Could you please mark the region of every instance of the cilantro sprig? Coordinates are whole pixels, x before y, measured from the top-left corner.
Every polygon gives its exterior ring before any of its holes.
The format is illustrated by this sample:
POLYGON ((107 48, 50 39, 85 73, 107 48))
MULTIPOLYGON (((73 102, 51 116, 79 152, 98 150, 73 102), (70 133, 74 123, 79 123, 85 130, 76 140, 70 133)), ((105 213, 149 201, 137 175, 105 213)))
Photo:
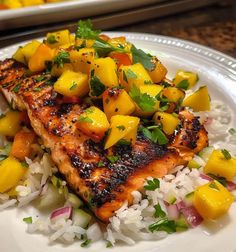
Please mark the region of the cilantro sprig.
POLYGON ((224 156, 224 157, 226 160, 230 160, 232 157, 228 150, 224 149, 222 149, 221 152, 224 156))
POLYGON ((76 38, 89 39, 97 39, 98 36, 101 32, 101 30, 94 30, 91 20, 87 19, 89 20, 81 20, 78 22, 78 26, 75 34, 76 36, 76 38))
POLYGON ((153 233, 155 231, 164 231, 168 233, 169 234, 176 232, 176 226, 175 221, 166 219, 162 219, 152 224, 148 227, 151 232, 153 233))
POLYGON ((133 85, 130 90, 129 93, 130 96, 136 103, 140 108, 142 111, 146 111, 147 112, 152 111, 154 106, 155 106, 156 102, 155 98, 150 96, 146 93, 141 93, 139 88, 137 86, 133 85))
POLYGON ((70 63, 70 56, 69 52, 63 51, 59 52, 54 58, 54 65, 55 63, 58 68, 60 67, 61 68, 63 67, 65 63, 70 63))
POLYGON ((162 218, 166 217, 166 214, 162 209, 159 203, 155 205, 154 206, 155 212, 154 213, 154 217, 157 218, 162 218))
POLYGON ((159 188, 160 186, 160 181, 156 178, 152 179, 154 180, 147 180, 147 185, 144 186, 144 188, 145 190, 154 191, 154 190, 159 188))
POLYGON ((154 126, 146 127, 142 126, 140 129, 144 135, 146 137, 152 141, 152 142, 157 143, 161 145, 164 145, 168 143, 168 139, 159 127, 160 126, 155 125, 154 126))

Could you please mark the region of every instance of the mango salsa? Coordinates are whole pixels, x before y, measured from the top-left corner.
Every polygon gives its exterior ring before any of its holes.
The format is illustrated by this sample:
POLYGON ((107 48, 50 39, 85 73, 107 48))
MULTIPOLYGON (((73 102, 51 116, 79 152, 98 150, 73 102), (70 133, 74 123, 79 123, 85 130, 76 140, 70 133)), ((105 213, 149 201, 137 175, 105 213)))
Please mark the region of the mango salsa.
POLYGON ((170 102, 174 102, 176 103, 180 101, 182 100, 180 99, 183 99, 185 95, 184 91, 181 90, 175 87, 168 87, 164 89, 163 88, 162 95, 162 96, 166 97, 170 102))
POLYGON ((14 54, 13 54, 12 58, 19 62, 24 63, 22 64, 26 64, 27 63, 24 55, 22 51, 22 47, 23 49, 22 45, 21 48, 20 46, 14 54))
POLYGON ((115 88, 111 89, 107 89, 103 94, 103 105, 104 111, 107 116, 108 120, 109 119, 114 115, 118 115, 116 114, 123 115, 129 115, 134 112, 135 108, 135 105, 133 101, 128 94, 124 89, 120 89, 115 88))
POLYGON ((153 117, 153 121, 154 120, 156 124, 161 124, 164 132, 168 135, 169 135, 173 134, 180 121, 177 117, 171 114, 164 112, 156 112, 153 117))
POLYGON ((208 161, 205 167, 204 168, 204 173, 210 173, 215 175, 216 176, 224 177, 225 178, 229 181, 232 181, 234 177, 235 179, 236 173, 236 159, 234 158, 226 159, 222 152, 219 150, 214 150, 210 156, 208 161))
POLYGON ((194 198, 193 203, 195 207, 201 216, 205 219, 215 219, 219 217, 227 212, 234 199, 233 195, 221 184, 218 181, 214 180, 202 186, 198 187, 194 193, 194 198))
POLYGON ((131 139, 133 140, 133 144, 136 140, 136 138, 137 130, 140 119, 137 117, 121 115, 116 115, 111 117, 111 124, 110 128, 111 130, 106 140, 105 145, 105 149, 107 149, 116 144, 118 141, 127 137, 126 140, 131 139), (134 137, 134 132, 135 134, 135 140, 134 137))
POLYGON ((54 32, 51 33, 47 33, 46 40, 47 45, 52 48, 56 48, 60 46, 62 46, 68 44, 70 45, 70 34, 69 30, 62 30, 54 32))
POLYGON ((139 87, 143 85, 145 85, 152 84, 153 82, 150 76, 147 71, 143 66, 141 63, 135 63, 137 64, 126 66, 122 65, 119 69, 119 78, 121 85, 126 89, 124 90, 128 91, 132 88, 131 87, 135 85, 135 86, 139 87))
POLYGON ((188 107, 192 108, 194 112, 203 111, 209 111, 210 109, 210 97, 209 95, 207 86, 202 86, 204 87, 201 87, 195 92, 191 95, 185 98, 182 105, 188 107))
POLYGON ((16 186, 22 178, 27 170, 26 168, 22 166, 22 165, 18 160, 13 157, 10 156, 4 160, 0 162, 0 193, 4 193, 16 186))
POLYGON ((165 66, 155 57, 153 59, 153 63, 155 64, 155 68, 153 70, 149 71, 148 72, 151 78, 154 83, 160 83, 165 77, 167 73, 167 70, 165 66))
POLYGON ((96 141, 100 141, 105 135, 105 133, 109 128, 109 123, 105 114, 105 113, 98 108, 94 106, 91 106, 82 113, 78 119, 78 124, 77 122, 78 129, 79 129, 87 135, 96 141))
POLYGON ((32 56, 34 54, 41 43, 39 41, 35 40, 31 41, 33 42, 30 42, 24 46, 22 47, 21 51, 24 56, 26 63, 27 63, 32 56))
POLYGON ((0 120, 0 134, 7 136, 13 136, 19 131, 21 127, 20 126, 21 121, 20 120, 20 113, 17 111, 9 111, 5 115, 4 114, 0 120))
POLYGON ((88 81, 88 76, 85 74, 80 72, 76 72, 69 70, 64 71, 62 74, 59 78, 55 83, 54 85, 54 89, 59 93, 69 97, 74 96, 79 96, 81 97, 87 94, 89 90, 88 81))
POLYGON ((183 70, 179 70, 176 74, 173 80, 173 82, 175 85, 176 86, 181 85, 181 82, 186 81, 187 85, 187 88, 185 89, 190 89, 197 83, 198 79, 198 75, 196 73, 184 71, 183 70))

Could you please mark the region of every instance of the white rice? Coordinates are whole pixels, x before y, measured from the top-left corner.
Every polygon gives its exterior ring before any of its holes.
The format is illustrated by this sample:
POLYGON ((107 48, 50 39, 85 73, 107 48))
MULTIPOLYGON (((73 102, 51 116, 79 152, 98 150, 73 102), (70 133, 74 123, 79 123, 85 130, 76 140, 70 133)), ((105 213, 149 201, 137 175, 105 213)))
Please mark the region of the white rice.
MULTIPOLYGON (((137 191, 132 192, 133 200, 133 205, 129 206, 126 201, 110 220, 110 222, 107 226, 104 233, 101 227, 98 223, 94 223, 86 229, 80 227, 74 224, 72 220, 59 219, 54 223, 51 222, 49 217, 33 217, 33 224, 28 224, 27 233, 40 233, 48 236, 50 242, 55 242, 58 240, 65 243, 71 243, 77 240, 80 240, 85 237, 93 242, 103 239, 107 241, 113 246, 118 242, 123 242, 129 245, 133 245, 137 242, 143 240, 158 240, 166 237, 167 233, 163 231, 159 231, 152 233, 148 230, 149 225, 158 220, 153 216, 155 211, 154 206, 159 203, 163 211, 167 213, 165 202, 171 198, 175 198, 177 203, 181 201, 187 194, 195 190, 195 188, 208 182, 200 177, 202 170, 205 165, 205 161, 197 155, 193 159, 202 167, 199 169, 190 169, 183 166, 179 166, 174 168, 171 173, 159 179, 160 183, 160 187, 154 191, 145 191, 141 193, 137 191)), ((0 194, 0 211, 10 207, 15 206, 22 207, 28 204, 46 192, 48 185, 48 180, 57 170, 48 154, 44 154, 43 156, 37 157, 33 160, 26 158, 29 167, 26 175, 20 184, 16 188, 18 196, 14 199, 9 199, 8 194, 0 194)), ((236 135, 228 135, 233 113, 230 108, 218 101, 212 101, 212 111, 195 113, 195 115, 200 116, 200 120, 204 122, 208 121, 205 126, 209 133, 210 144, 216 147, 228 149, 236 156, 236 135)), ((6 144, 6 139, 0 136, 0 146, 6 144)))

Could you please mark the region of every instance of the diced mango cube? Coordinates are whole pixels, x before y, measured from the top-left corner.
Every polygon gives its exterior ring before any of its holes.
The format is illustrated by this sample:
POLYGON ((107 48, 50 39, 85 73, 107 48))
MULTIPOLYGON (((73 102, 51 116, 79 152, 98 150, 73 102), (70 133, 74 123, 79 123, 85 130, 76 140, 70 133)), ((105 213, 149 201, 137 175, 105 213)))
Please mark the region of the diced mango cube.
POLYGON ((163 128, 163 131, 168 135, 169 135, 173 134, 180 121, 179 118, 171 114, 164 112, 156 112, 153 117, 153 121, 154 120, 156 124, 161 124, 163 128))
POLYGON ((19 8, 23 7, 23 6, 20 0, 4 0, 3 3, 4 4, 9 8, 12 9, 19 8))
POLYGON ((26 168, 22 166, 22 165, 18 160, 13 157, 10 156, 4 160, 0 162, 0 193, 3 193, 8 191, 17 185, 24 175, 27 170, 26 168))
POLYGON ((25 7, 30 6, 44 4, 44 0, 21 0, 21 1, 24 7, 25 5, 25 7))
POLYGON ((224 214, 227 212, 234 199, 233 195, 221 184, 217 181, 215 180, 204 185, 199 187, 195 190, 193 203, 195 207, 201 216, 205 219, 215 219, 224 214))
POLYGON ((136 136, 135 139, 134 139, 133 135, 135 132, 135 136, 137 134, 137 130, 140 119, 137 117, 130 116, 124 115, 116 115, 111 117, 111 124, 110 128, 111 130, 106 140, 105 145, 105 149, 107 149, 116 144, 119 140, 123 139, 129 135, 130 139, 131 137, 133 141, 133 144, 136 140, 136 136), (132 135, 129 134, 131 133, 132 135))
POLYGON ((122 48, 125 48, 123 49, 129 52, 131 47, 131 45, 128 41, 127 43, 126 37, 122 36, 118 37, 116 37, 108 39, 108 41, 107 42, 113 46, 116 47, 120 48, 122 45, 122 48))
POLYGON ((179 70, 176 74, 176 75, 173 80, 173 81, 176 86, 183 81, 186 80, 188 83, 189 84, 187 89, 191 89, 196 84, 198 80, 198 76, 197 74, 193 72, 189 72, 181 70, 179 70))
POLYGON ((94 62, 95 56, 95 52, 94 48, 83 48, 78 51, 76 50, 71 50, 70 53, 70 60, 74 69, 74 71, 79 71, 85 73, 89 75, 91 68, 92 63, 94 62))
POLYGON ((59 78, 54 84, 54 90, 61 94, 69 97, 74 96, 79 96, 81 97, 87 94, 89 90, 88 80, 88 76, 86 74, 79 72, 75 72, 70 70, 66 70, 68 71, 63 72, 61 76, 59 78))
POLYGON ((162 92, 162 96, 166 97, 170 102, 175 102, 175 103, 180 101, 180 100, 184 98, 185 94, 184 91, 181 90, 175 87, 169 87, 165 88, 162 92))
POLYGON ((26 64, 26 60, 22 51, 22 47, 19 47, 15 53, 13 54, 12 58, 19 62, 24 63, 22 64, 26 64))
POLYGON ((215 175, 218 176, 226 178, 228 181, 232 181, 234 177, 235 179, 236 173, 236 159, 234 158, 226 159, 223 154, 220 150, 214 150, 210 156, 208 161, 205 167, 204 168, 204 173, 210 173, 215 175))
POLYGON ((51 70, 52 77, 53 76, 54 76, 58 77, 62 75, 65 71, 73 71, 74 68, 73 67, 71 63, 64 63, 62 67, 58 67, 55 65, 54 64, 51 70))
POLYGON ((94 59, 94 60, 91 72, 92 71, 94 71, 94 76, 95 76, 107 87, 113 87, 118 85, 117 68, 117 66, 115 62, 112 58, 108 57, 104 58, 100 58, 94 59))
POLYGON ((46 40, 47 45, 52 48, 56 48, 60 46, 62 46, 67 44, 71 45, 70 34, 69 30, 61 30, 59 31, 54 32, 50 33, 47 33, 46 40))
POLYGON ((78 129, 79 129, 94 140, 99 141, 105 136, 105 132, 109 129, 109 123, 105 114, 105 113, 98 108, 94 106, 91 106, 82 113, 79 118, 77 123, 78 129))
POLYGON ((39 47, 41 43, 39 41, 35 40, 34 40, 30 42, 21 48, 23 49, 21 50, 24 56, 26 63, 29 61, 30 57, 32 57, 32 56, 36 51, 38 47, 39 47))
POLYGON ((103 105, 104 111, 107 116, 108 120, 109 119, 114 115, 118 115, 116 114, 123 115, 129 115, 134 112, 135 108, 135 105, 133 101, 128 94, 124 89, 113 88, 111 89, 107 89, 103 94, 103 105))
POLYGON ((210 109, 210 97, 209 95, 207 86, 202 86, 204 87, 201 87, 195 92, 189 96, 185 98, 182 104, 184 106, 192 108, 194 112, 203 111, 209 111, 210 109))
POLYGON ((152 115, 159 109, 159 105, 160 103, 156 98, 157 95, 163 90, 163 86, 158 85, 154 84, 149 84, 151 85, 143 85, 139 87, 141 95, 142 94, 146 94, 153 98, 155 103, 151 110, 147 111, 145 111, 141 108, 140 108, 138 103, 135 103, 136 105, 135 115, 145 117, 152 115))
POLYGON ((154 83, 160 83, 165 77, 167 73, 167 70, 165 66, 155 57, 154 57, 152 61, 155 65, 155 68, 153 70, 149 71, 148 72, 151 78, 154 83))
POLYGON ((139 87, 143 85, 145 85, 152 84, 153 82, 150 76, 147 71, 140 62, 135 64, 127 66, 122 65, 119 69, 119 79, 122 86, 128 91, 132 88, 131 87, 135 85, 135 86, 139 87))
POLYGON ((29 68, 32 72, 43 71, 46 67, 46 62, 48 61, 52 61, 52 60, 54 56, 54 50, 51 49, 51 48, 44 44, 41 44, 36 50, 34 54, 30 57, 28 64, 29 68))
POLYGON ((20 113, 17 111, 10 111, 3 115, 3 116, 0 120, 0 134, 7 136, 14 136, 20 129, 20 122, 21 124, 20 117, 20 113))

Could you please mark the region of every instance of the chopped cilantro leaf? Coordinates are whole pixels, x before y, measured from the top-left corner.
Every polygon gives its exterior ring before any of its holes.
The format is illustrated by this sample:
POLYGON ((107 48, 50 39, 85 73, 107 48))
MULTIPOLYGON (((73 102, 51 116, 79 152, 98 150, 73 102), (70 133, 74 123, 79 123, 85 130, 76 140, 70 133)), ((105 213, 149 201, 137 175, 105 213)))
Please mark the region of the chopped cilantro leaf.
POLYGON ((97 38, 94 43, 93 46, 93 47, 96 51, 97 53, 100 57, 108 55, 109 53, 113 51, 121 52, 125 52, 127 51, 123 49, 118 47, 115 47, 107 42, 101 39, 97 38))
POLYGON ((145 80, 144 83, 146 85, 152 84, 152 81, 150 80, 145 80))
POLYGON ((223 157, 227 160, 230 160, 231 158, 231 154, 229 153, 230 152, 225 149, 223 149, 222 151, 221 149, 221 153, 225 156, 223 157))
POLYGON ((98 77, 94 75, 94 70, 92 70, 91 73, 90 83, 91 93, 92 96, 99 96, 104 92, 106 88, 104 84, 102 83, 98 77))
POLYGON ((209 186, 209 187, 214 189, 218 191, 219 191, 219 189, 215 182, 214 181, 210 183, 209 186))
POLYGON ((182 89, 187 90, 189 86, 189 81, 185 79, 183 80, 176 85, 177 88, 181 88, 182 89))
POLYGON ((81 43, 81 45, 74 46, 76 47, 74 48, 78 51, 81 49, 86 47, 86 41, 85 40, 81 43))
POLYGON ((125 130, 125 126, 121 125, 119 125, 115 127, 117 128, 121 131, 124 131, 125 130))
POLYGON ((106 245, 106 248, 110 248, 114 246, 112 244, 109 240, 106 245))
POLYGON ((48 36, 46 41, 47 41, 48 44, 54 44, 58 42, 58 41, 55 36, 51 34, 51 35, 48 36))
POLYGON ((131 142, 125 139, 120 139, 117 143, 117 145, 125 145, 129 146, 131 143, 131 142))
POLYGON ((25 217, 27 218, 23 218, 23 221, 28 224, 32 224, 32 217, 25 217))
POLYGON ((8 156, 3 154, 0 154, 0 161, 5 160, 8 156))
POLYGON ((151 232, 158 231, 164 231, 168 233, 168 234, 176 232, 176 228, 175 221, 166 219, 162 219, 152 224, 148 227, 151 232))
POLYGON ((162 209, 159 203, 156 205, 154 205, 155 210, 154 215, 155 218, 160 218, 158 217, 162 218, 166 217, 166 214, 162 209))
POLYGON ((81 247, 85 247, 89 245, 90 244, 92 240, 90 239, 86 239, 82 244, 81 242, 81 247))
POLYGON ((13 92, 18 93, 20 89, 21 85, 21 83, 19 83, 15 86, 14 87, 12 90, 13 92))
POLYGON ((71 90, 75 90, 77 86, 78 86, 76 82, 73 82, 71 87, 69 89, 71 90))
POLYGON ((119 160, 120 157, 118 156, 109 156, 105 157, 111 162, 109 163, 113 163, 112 164, 119 160))
POLYGON ((167 138, 160 128, 157 126, 156 126, 152 128, 149 127, 149 129, 144 127, 141 127, 141 131, 143 132, 144 136, 145 136, 151 140, 152 142, 157 143, 161 145, 164 145, 168 143, 168 139, 167 138))
POLYGON ((131 89, 130 90, 129 94, 131 97, 136 103, 140 108, 143 111, 152 111, 156 103, 155 98, 154 98, 150 96, 146 93, 141 93, 139 88, 134 85, 133 85, 131 89))
POLYGON ((28 168, 29 166, 27 162, 26 161, 22 161, 21 164, 24 168, 28 168))
POLYGON ((123 79, 127 84, 128 82, 128 81, 125 71, 123 71, 123 79))
POLYGON ((78 121, 80 122, 93 123, 93 120, 91 118, 87 117, 80 115, 82 116, 80 116, 78 121))
POLYGON ((210 173, 206 174, 211 177, 215 180, 216 180, 224 186, 226 187, 227 186, 227 182, 226 178, 217 176, 213 174, 210 173))
POLYGON ((99 161, 97 165, 97 167, 104 167, 105 166, 104 162, 100 161, 99 161))
POLYGON ((158 110, 164 112, 164 111, 168 110, 169 106, 168 104, 165 105, 160 107, 158 110))
POLYGON ((170 87, 173 86, 169 83, 165 81, 162 81, 161 84, 163 86, 166 88, 166 87, 170 87))
POLYGON ((236 132, 236 130, 233 128, 231 128, 227 131, 232 135, 234 135, 236 132))
POLYGON ((41 87, 37 87, 33 89, 34 92, 38 92, 42 90, 42 88, 41 87))
POLYGON ((34 80, 36 82, 41 82, 41 81, 45 80, 46 76, 42 75, 41 76, 35 77, 34 80))
POLYGON ((76 38, 89 39, 94 39, 98 38, 98 35, 102 32, 99 30, 94 30, 93 27, 91 20, 87 19, 89 20, 82 21, 84 20, 80 20, 78 23, 78 26, 76 32, 76 38))
POLYGON ((146 190, 153 191, 158 188, 160 187, 160 181, 158 179, 154 178, 153 180, 147 180, 147 185, 144 186, 145 191, 146 190))
POLYGON ((128 78, 132 79, 130 78, 135 79, 137 78, 137 75, 130 69, 128 69, 126 73, 127 78, 128 78))
POLYGON ((69 52, 63 51, 59 52, 54 58, 54 62, 58 68, 60 67, 64 67, 62 66, 66 63, 70 63, 70 56, 69 52))
POLYGON ((133 63, 141 63, 144 67, 146 69, 149 71, 151 71, 155 69, 155 64, 156 63, 152 62, 152 56, 148 54, 146 54, 143 50, 139 49, 138 49, 133 45, 132 44, 131 51, 133 59, 133 63))

